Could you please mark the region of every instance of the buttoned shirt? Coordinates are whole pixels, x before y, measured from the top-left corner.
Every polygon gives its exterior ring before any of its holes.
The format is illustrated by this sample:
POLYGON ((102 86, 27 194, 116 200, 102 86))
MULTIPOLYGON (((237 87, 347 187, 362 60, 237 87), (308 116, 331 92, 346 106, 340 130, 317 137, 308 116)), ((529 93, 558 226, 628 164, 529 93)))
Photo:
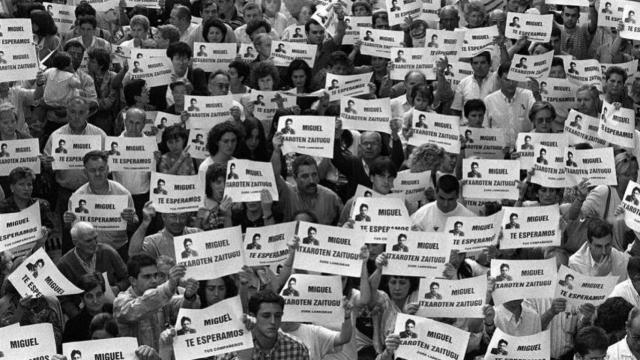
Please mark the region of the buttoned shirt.
POLYGON ((223 356, 218 360, 252 359, 250 360, 309 360, 309 351, 305 345, 279 329, 276 342, 271 349, 261 349, 260 346, 255 337, 254 338, 254 348, 238 353, 240 354, 230 353, 223 356), (250 352, 250 357, 244 355, 250 352))
POLYGON ((451 109, 462 111, 465 102, 472 99, 480 99, 482 100, 490 94, 500 88, 499 80, 495 72, 489 72, 489 74, 479 83, 473 74, 463 78, 455 89, 454 98, 451 109))
POLYGON ((529 132, 532 128, 531 122, 528 118, 529 111, 535 102, 535 99, 532 92, 527 89, 517 88, 512 98, 507 98, 501 90, 496 91, 488 95, 484 100, 487 109, 487 113, 482 127, 489 128, 500 128, 505 129, 507 146, 514 146, 519 132, 529 132))
POLYGON ((535 334, 541 331, 541 320, 540 315, 523 303, 520 318, 516 320, 515 315, 504 307, 504 305, 500 305, 495 308, 495 325, 508 335, 515 336, 526 336, 535 334))

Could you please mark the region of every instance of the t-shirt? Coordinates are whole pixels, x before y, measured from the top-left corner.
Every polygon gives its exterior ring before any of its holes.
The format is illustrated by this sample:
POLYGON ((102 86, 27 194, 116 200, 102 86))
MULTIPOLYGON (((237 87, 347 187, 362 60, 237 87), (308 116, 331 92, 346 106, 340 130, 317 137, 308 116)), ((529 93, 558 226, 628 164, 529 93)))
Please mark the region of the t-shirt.
POLYGON ((475 216, 475 214, 466 208, 460 203, 458 201, 456 208, 452 211, 448 213, 443 213, 437 206, 437 201, 432 202, 423 206, 414 213, 411 217, 414 224, 419 225, 426 231, 444 231, 446 223, 448 217, 457 216, 475 216))
POLYGON ((287 333, 306 345, 309 351, 309 360, 319 360, 323 359, 325 355, 335 352, 337 349, 333 346, 335 339, 339 336, 339 332, 333 331, 321 326, 306 324, 302 324, 295 330, 287 333))

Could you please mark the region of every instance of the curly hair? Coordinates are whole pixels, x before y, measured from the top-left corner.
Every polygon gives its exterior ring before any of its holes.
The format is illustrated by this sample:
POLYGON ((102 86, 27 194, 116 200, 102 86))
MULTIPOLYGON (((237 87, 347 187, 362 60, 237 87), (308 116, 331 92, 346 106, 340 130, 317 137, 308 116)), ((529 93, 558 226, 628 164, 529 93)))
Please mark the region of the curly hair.
POLYGON ((207 139, 207 148, 211 156, 215 156, 218 151, 218 143, 224 134, 230 132, 236 135, 237 141, 241 141, 242 137, 243 137, 241 132, 237 126, 230 122, 226 121, 216 125, 209 131, 207 139))
POLYGON ((251 73, 251 88, 262 90, 258 86, 258 80, 267 76, 271 76, 273 83, 273 90, 278 89, 280 79, 278 71, 276 67, 271 63, 266 61, 262 61, 257 64, 253 69, 251 73))
POLYGON ((412 172, 421 172, 423 171, 439 169, 444 159, 445 153, 444 149, 434 144, 423 144, 413 149, 409 157, 409 167, 412 172))

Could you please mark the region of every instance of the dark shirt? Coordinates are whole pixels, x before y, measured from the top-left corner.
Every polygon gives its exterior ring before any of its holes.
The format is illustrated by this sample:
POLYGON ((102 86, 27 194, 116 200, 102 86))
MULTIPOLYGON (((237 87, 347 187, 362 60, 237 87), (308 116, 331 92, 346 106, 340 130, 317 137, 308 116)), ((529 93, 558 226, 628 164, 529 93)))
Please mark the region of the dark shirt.
MULTIPOLYGON (((85 307, 73 318, 66 322, 62 339, 64 343, 69 342, 86 341, 91 340, 91 334, 89 330, 90 325, 93 315, 90 315, 85 307)), ((113 310, 113 306, 110 304, 104 304, 102 312, 112 314, 113 310)))

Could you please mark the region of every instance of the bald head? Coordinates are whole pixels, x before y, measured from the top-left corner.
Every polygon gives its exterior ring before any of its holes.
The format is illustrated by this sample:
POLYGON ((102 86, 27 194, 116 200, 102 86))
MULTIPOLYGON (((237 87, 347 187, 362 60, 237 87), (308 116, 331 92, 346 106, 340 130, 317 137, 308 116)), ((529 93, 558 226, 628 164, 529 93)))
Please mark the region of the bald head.
POLYGON ((79 240, 82 240, 95 233, 95 229, 93 225, 88 222, 81 221, 74 224, 70 231, 70 234, 73 242, 75 243, 79 240))
POLYGON ((125 126, 125 136, 130 137, 138 137, 142 136, 142 132, 146 119, 146 114, 144 110, 135 107, 131 107, 126 111, 124 124, 125 126))

